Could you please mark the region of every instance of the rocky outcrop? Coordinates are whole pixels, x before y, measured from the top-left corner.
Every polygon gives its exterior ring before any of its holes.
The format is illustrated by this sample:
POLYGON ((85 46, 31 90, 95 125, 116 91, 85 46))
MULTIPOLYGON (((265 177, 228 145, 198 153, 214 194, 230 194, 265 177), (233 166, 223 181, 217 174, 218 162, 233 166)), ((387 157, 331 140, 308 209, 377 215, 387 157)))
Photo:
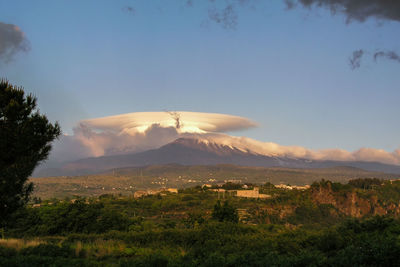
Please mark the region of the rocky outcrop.
POLYGON ((393 203, 382 203, 378 201, 378 197, 376 195, 372 195, 367 198, 359 195, 356 189, 346 190, 340 190, 337 192, 333 191, 331 183, 327 183, 326 185, 321 185, 317 187, 313 187, 311 190, 311 196, 314 203, 319 204, 330 204, 334 206, 339 212, 344 214, 348 216, 359 218, 369 215, 381 215, 392 214, 398 216, 400 213, 400 209, 399 204, 393 203))

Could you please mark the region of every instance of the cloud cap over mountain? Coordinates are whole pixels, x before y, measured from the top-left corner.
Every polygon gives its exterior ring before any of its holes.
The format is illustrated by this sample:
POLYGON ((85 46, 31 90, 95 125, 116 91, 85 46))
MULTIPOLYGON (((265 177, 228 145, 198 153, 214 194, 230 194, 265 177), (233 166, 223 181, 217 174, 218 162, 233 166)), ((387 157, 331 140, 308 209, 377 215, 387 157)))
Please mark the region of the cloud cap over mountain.
POLYGON ((217 133, 228 132, 256 127, 256 123, 246 118, 224 114, 195 112, 175 111, 166 111, 162 112, 137 112, 84 120, 80 122, 73 130, 73 135, 66 135, 61 138, 60 142, 56 143, 51 159, 58 161, 67 161, 92 156, 96 157, 100 156, 140 152, 149 149, 157 148, 181 137, 187 137, 196 134, 217 133))
POLYGON ((256 123, 247 118, 224 114, 177 111, 178 112, 138 112, 85 120, 81 121, 74 129, 74 134, 69 136, 63 136, 53 151, 52 158, 58 161, 73 160, 82 158, 142 152, 146 150, 158 148, 179 138, 192 138, 207 143, 213 143, 231 147, 245 152, 274 157, 281 157, 298 158, 314 160, 360 161, 377 162, 400 165, 400 149, 390 153, 382 149, 364 148, 352 152, 341 149, 312 150, 299 146, 284 146, 271 142, 262 142, 246 137, 231 136, 225 132, 248 129, 257 125, 256 123))

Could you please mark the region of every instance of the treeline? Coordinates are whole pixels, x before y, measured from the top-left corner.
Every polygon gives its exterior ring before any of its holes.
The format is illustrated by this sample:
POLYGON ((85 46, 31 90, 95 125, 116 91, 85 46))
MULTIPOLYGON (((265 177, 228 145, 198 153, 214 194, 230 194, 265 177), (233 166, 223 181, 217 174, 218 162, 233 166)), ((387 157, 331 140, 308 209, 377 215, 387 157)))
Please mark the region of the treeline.
MULTIPOLYGON (((140 216, 128 216, 128 213, 133 213, 128 209, 119 209, 112 205, 107 205, 104 203, 92 203, 88 202, 84 199, 78 199, 72 203, 63 201, 49 205, 44 205, 39 208, 31 208, 21 209, 13 215, 5 226, 7 236, 14 237, 26 237, 60 235, 67 235, 72 233, 87 234, 97 234, 111 231, 132 232, 137 232, 151 230, 175 229, 177 225, 176 219, 172 220, 167 217, 161 218, 157 221, 146 220, 140 216)), ((239 218, 236 208, 227 201, 217 201, 210 216, 195 211, 191 212, 180 220, 182 228, 193 228, 209 221, 228 222, 239 223, 239 218)))
MULTIPOLYGON (((345 197, 347 192, 351 192, 360 189, 359 196, 369 198, 374 195, 381 203, 397 203, 400 199, 400 183, 396 182, 391 183, 376 179, 356 179, 345 185, 324 180, 314 183, 308 191, 278 189, 269 183, 259 187, 261 191, 271 195, 271 198, 262 200, 233 197, 228 194, 224 196, 201 187, 197 187, 181 190, 179 194, 155 195, 138 199, 105 195, 98 198, 84 198, 44 201, 39 204, 22 208, 12 215, 2 227, 8 237, 35 236, 64 235, 75 233, 102 233, 113 230, 126 232, 135 231, 191 228, 205 223, 211 220, 236 222, 240 221, 255 224, 280 224, 301 225, 326 226, 336 224, 348 216, 338 210, 334 203, 326 204, 319 204, 313 198, 312 190, 319 191, 318 187, 329 188, 339 196, 345 197), (237 211, 238 208, 244 210, 240 217, 237 211)), ((233 184, 229 183, 223 186, 231 188, 233 184)))
POLYGON ((374 178, 365 178, 363 179, 354 179, 349 181, 348 184, 354 187, 364 189, 371 189, 375 186, 380 186, 384 184, 384 182, 382 179, 374 178))
POLYGON ((330 185, 334 191, 347 190, 351 188, 367 189, 371 189, 379 187, 384 185, 388 183, 390 183, 390 181, 386 181, 382 179, 374 178, 359 178, 355 179, 349 180, 347 184, 344 184, 336 182, 330 182, 332 181, 322 179, 321 181, 315 182, 312 185, 313 187, 324 186, 330 185))

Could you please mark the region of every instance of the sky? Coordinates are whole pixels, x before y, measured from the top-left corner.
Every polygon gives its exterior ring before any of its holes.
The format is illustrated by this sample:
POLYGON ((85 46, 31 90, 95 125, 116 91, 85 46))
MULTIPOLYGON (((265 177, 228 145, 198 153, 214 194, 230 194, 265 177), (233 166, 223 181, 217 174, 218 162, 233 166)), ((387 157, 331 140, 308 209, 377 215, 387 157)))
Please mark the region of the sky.
POLYGON ((257 127, 237 129, 226 134, 251 138, 264 142, 272 142, 284 146, 299 146, 317 150, 332 149, 358 150, 362 148, 375 148, 391 152, 400 148, 400 57, 400 4, 376 4, 377 0, 320 0, 316 1, 206 0, 181 1, 145 0, 104 1, 0 0, 0 75, 38 97, 40 111, 48 116, 50 120, 59 122, 65 135, 74 135, 81 121, 126 113, 157 111, 185 111, 228 114, 243 117, 257 123, 257 127), (315 2, 321 5, 307 5, 315 2))

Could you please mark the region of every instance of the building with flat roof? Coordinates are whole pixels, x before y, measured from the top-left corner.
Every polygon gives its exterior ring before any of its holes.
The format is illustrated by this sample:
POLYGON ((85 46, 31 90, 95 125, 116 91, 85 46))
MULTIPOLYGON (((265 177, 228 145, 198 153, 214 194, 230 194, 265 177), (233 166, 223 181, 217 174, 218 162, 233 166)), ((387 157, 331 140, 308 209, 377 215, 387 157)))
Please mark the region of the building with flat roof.
POLYGON ((259 189, 258 187, 254 187, 253 190, 237 190, 236 195, 238 197, 255 198, 262 198, 262 199, 266 198, 270 198, 272 196, 265 194, 261 194, 259 193, 259 189))

